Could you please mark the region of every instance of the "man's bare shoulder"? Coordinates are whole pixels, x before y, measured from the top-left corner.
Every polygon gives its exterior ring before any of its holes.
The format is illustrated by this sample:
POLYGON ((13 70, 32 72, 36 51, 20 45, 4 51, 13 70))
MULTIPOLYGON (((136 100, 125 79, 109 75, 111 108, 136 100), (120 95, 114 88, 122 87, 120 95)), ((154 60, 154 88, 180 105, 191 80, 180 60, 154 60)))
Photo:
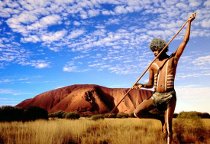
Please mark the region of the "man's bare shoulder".
POLYGON ((170 59, 172 60, 174 64, 177 64, 179 60, 179 56, 178 58, 175 52, 173 53, 172 53, 170 57, 172 57, 170 59))
POLYGON ((151 71, 153 71, 157 70, 159 66, 158 66, 157 62, 153 62, 150 68, 151 71))

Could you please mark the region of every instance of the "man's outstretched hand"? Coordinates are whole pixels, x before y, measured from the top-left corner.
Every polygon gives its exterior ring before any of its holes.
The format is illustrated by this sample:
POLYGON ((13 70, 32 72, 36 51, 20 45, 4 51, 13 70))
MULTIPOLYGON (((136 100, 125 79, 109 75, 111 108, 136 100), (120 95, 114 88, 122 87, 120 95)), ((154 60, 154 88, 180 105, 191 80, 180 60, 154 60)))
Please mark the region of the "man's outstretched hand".
POLYGON ((196 17, 196 13, 193 13, 188 19, 188 21, 192 22, 195 18, 196 17))

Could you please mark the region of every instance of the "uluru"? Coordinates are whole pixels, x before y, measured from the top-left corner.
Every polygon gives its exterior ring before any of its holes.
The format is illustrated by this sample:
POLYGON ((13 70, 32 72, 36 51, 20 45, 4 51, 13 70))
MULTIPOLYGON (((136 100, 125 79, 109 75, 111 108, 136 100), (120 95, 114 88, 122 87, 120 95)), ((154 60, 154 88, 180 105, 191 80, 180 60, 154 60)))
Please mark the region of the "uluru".
MULTIPOLYGON (((125 94, 129 88, 110 88, 98 85, 92 84, 77 84, 73 85, 67 86, 64 87, 48 91, 40 94, 30 99, 27 99, 15 106, 21 108, 26 108, 31 106, 35 106, 40 107, 46 110, 50 113, 59 111, 70 112, 77 112, 83 114, 96 114, 107 113, 111 111, 115 107, 125 94)), ((136 106, 144 100, 152 96, 152 91, 142 89, 140 90, 131 90, 129 94, 125 98, 117 108, 115 112, 130 113, 134 110, 136 106)))

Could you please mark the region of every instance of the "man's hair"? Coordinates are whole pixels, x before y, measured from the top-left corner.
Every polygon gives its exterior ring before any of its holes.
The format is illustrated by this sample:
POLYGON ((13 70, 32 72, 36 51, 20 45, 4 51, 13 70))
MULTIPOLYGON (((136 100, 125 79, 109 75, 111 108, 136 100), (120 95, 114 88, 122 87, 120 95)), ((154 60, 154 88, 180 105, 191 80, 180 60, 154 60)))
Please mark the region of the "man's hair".
MULTIPOLYGON (((150 45, 150 49, 153 51, 157 50, 161 50, 165 47, 167 43, 163 40, 158 38, 154 38, 151 42, 150 45)), ((166 53, 168 50, 168 45, 165 49, 166 53)))

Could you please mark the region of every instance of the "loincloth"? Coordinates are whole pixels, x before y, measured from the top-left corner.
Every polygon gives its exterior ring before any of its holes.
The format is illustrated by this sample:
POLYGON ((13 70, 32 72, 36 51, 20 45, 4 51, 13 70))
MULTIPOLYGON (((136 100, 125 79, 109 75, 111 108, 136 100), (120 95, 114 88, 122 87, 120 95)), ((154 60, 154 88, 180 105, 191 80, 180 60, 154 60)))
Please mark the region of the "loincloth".
POLYGON ((152 95, 151 99, 153 100, 153 105, 159 109, 160 110, 164 110, 166 109, 168 104, 173 97, 177 98, 176 97, 176 93, 174 89, 173 91, 162 93, 156 92, 152 95))

